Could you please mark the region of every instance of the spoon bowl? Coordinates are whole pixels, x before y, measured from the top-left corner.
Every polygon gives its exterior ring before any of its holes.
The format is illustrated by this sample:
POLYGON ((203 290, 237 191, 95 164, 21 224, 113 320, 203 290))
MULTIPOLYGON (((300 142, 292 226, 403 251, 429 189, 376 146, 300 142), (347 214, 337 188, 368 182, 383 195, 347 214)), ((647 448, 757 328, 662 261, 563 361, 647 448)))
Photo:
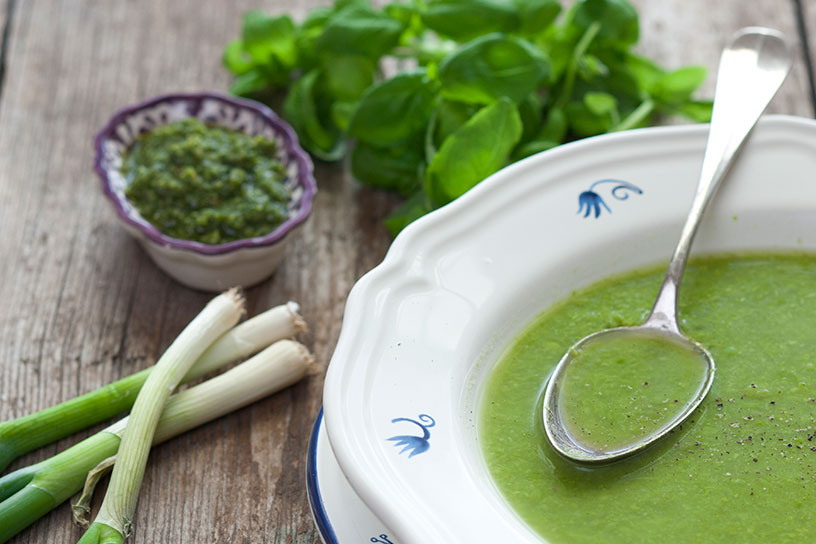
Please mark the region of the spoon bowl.
POLYGON ((788 74, 792 63, 792 49, 784 36, 776 30, 759 27, 748 27, 737 32, 723 51, 719 67, 711 125, 700 177, 692 205, 649 317, 640 326, 609 329, 591 334, 573 345, 562 358, 551 375, 545 389, 543 408, 543 423, 549 441, 557 452, 571 460, 582 463, 601 463, 614 461, 639 452, 658 441, 688 418, 700 404, 712 385, 715 371, 714 359, 705 348, 684 336, 678 325, 677 296, 693 239, 705 209, 730 168, 741 146, 788 74), (629 394, 641 380, 637 379, 635 364, 650 365, 646 370, 660 375, 678 371, 676 365, 684 361, 699 364, 699 379, 674 410, 655 410, 655 403, 660 401, 638 393, 629 394), (620 405, 608 404, 603 394, 611 391, 631 400, 632 414, 615 414, 620 405), (623 364, 626 381, 616 383, 605 378, 604 371, 623 364), (591 403, 584 396, 568 393, 581 388, 570 382, 578 379, 589 391, 591 403), (623 342, 626 351, 604 350, 605 344, 620 346, 623 342), (613 438, 608 432, 618 433, 622 427, 624 433, 613 438))
MULTIPOLYGON (((553 371, 549 383, 555 384, 545 390, 544 405, 545 429, 549 440, 559 454, 583 463, 610 462, 641 451, 683 423, 700 404, 712 385, 715 373, 715 364, 712 356, 703 346, 679 333, 651 325, 647 322, 639 326, 613 328, 597 332, 585 337, 570 348, 553 371), (642 416, 636 427, 629 430, 634 439, 618 443, 607 437, 601 442, 602 433, 597 428, 590 431, 582 422, 581 413, 588 411, 586 397, 576 397, 574 403, 565 389, 565 374, 577 367, 577 359, 590 350, 611 343, 623 344, 646 343, 668 347, 676 354, 681 354, 689 372, 695 379, 683 389, 688 396, 666 405, 666 393, 654 400, 656 409, 646 422, 642 416)), ((656 385, 654 379, 642 376, 636 381, 629 378, 631 385, 607 380, 605 389, 627 388, 627 399, 630 391, 656 385)), ((657 375, 663 374, 664 361, 652 360, 647 362, 657 375)), ((627 414, 620 411, 618 423, 628 423, 627 414)), ((585 373, 599 377, 595 369, 587 368, 585 373)), ((614 413, 599 417, 614 422, 614 413)), ((587 386, 583 378, 581 385, 587 386)))

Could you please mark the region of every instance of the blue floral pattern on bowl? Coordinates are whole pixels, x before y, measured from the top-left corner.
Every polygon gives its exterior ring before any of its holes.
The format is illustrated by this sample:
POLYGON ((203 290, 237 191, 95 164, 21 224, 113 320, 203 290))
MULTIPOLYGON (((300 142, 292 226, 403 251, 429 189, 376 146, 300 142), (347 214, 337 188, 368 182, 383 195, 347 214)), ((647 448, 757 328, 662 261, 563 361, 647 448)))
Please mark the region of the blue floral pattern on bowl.
POLYGON ((435 419, 426 414, 420 414, 416 420, 408 418, 398 418, 392 419, 391 423, 406 422, 411 423, 419 427, 422 431, 422 436, 408 435, 396 435, 387 439, 395 442, 394 447, 404 446, 398 454, 409 452, 409 458, 427 451, 430 447, 429 441, 430 437, 430 432, 428 429, 435 426, 435 419))
POLYGON ((594 182, 588 190, 581 193, 578 198, 579 204, 578 214, 584 212, 583 217, 586 218, 592 215, 597 219, 601 214, 603 208, 611 214, 612 211, 601 196, 595 190, 596 187, 603 184, 612 184, 616 185, 610 191, 610 195, 617 200, 627 200, 631 193, 638 194, 642 194, 643 190, 629 182, 615 179, 605 179, 594 182))

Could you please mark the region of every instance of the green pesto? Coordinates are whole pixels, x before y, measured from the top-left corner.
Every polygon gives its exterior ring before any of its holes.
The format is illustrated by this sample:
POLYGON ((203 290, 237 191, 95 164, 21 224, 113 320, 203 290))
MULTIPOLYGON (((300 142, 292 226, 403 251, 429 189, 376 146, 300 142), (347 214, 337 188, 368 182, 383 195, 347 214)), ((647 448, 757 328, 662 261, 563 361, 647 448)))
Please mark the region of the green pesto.
POLYGON ((487 384, 480 416, 480 438, 487 466, 507 502, 531 528, 553 543, 640 544, 668 538, 670 542, 740 543, 794 543, 811 541, 816 521, 816 359, 816 256, 751 255, 711 257, 690 263, 680 297, 681 326, 687 334, 708 348, 717 364, 717 374, 707 398, 684 425, 644 453, 612 465, 589 468, 576 466, 552 452, 541 425, 541 395, 547 374, 571 345, 587 334, 607 327, 639 324, 647 314, 662 279, 663 268, 635 272, 597 284, 572 295, 539 316, 514 342, 487 384))
POLYGON ((706 377, 707 365, 700 352, 660 334, 645 335, 641 332, 626 332, 602 335, 589 340, 574 350, 571 362, 565 371, 559 391, 561 417, 567 430, 579 443, 607 451, 623 448, 662 429, 679 415, 696 396, 706 377))
POLYGON ((232 129, 207 125, 200 120, 191 118, 161 126, 139 137, 125 154, 122 171, 128 181, 126 196, 144 218, 167 236, 214 245, 268 234, 287 219, 290 192, 283 182, 286 176, 284 165, 276 156, 276 142, 262 136, 251 136, 232 129))

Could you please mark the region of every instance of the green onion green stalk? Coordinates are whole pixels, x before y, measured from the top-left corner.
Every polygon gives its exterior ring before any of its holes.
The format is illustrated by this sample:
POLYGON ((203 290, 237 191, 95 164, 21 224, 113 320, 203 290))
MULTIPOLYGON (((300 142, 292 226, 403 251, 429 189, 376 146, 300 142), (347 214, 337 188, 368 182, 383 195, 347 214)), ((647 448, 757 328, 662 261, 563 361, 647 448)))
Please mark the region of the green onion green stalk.
MULTIPOLYGON (((294 341, 282 340, 273 344, 245 362, 222 374, 175 395, 169 399, 160 418, 153 440, 155 445, 267 396, 300 380, 311 369, 311 357, 305 347, 294 341)), ((25 528, 82 489, 87 477, 90 481, 93 477, 89 473, 116 454, 129 421, 127 417, 51 458, 8 474, 0 479, 0 543, 4 543, 25 528)), ((86 513, 90 497, 84 496, 74 510, 79 510, 80 517, 86 513)), ((116 532, 112 529, 103 528, 105 533, 116 532)))
MULTIPOLYGON (((0 423, 0 473, 17 457, 129 410, 152 369, 148 368, 96 390, 44 410, 6 422, 0 423)), ((235 327, 221 337, 205 351, 182 381, 189 382, 237 360, 250 355, 280 339, 292 337, 306 327, 298 314, 298 304, 291 302, 271 309, 235 327)))

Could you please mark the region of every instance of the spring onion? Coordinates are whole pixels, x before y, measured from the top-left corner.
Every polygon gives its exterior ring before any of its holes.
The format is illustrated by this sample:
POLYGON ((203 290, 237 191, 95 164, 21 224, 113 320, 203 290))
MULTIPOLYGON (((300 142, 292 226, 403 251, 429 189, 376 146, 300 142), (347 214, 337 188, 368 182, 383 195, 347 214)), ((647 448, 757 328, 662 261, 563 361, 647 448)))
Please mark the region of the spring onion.
MULTIPOLYGON (((96 390, 44 410, 0 424, 0 473, 19 456, 124 412, 131 408, 138 393, 151 371, 151 367, 96 390)), ((184 382, 192 381, 221 367, 252 354, 278 340, 292 337, 306 327, 298 313, 299 309, 296 303, 290 302, 262 313, 231 329, 208 348, 184 378, 184 382)))
MULTIPOLYGON (((232 411, 236 410, 297 382, 309 371, 312 360, 306 348, 294 341, 281 340, 230 370, 171 397, 162 414, 152 442, 155 445, 232 411)), ((87 474, 115 455, 129 421, 125 418, 53 457, 11 473, 0 479, 0 544, 4 543, 35 521, 82 489, 87 474)))
POLYGON ((138 394, 129 417, 128 424, 117 451, 117 460, 112 472, 108 489, 97 517, 79 541, 80 544, 101 543, 123 543, 126 536, 130 534, 132 522, 150 449, 159 420, 169 397, 196 361, 214 340, 232 327, 240 318, 244 310, 244 299, 237 290, 229 290, 212 300, 204 309, 182 332, 159 359, 138 394))

